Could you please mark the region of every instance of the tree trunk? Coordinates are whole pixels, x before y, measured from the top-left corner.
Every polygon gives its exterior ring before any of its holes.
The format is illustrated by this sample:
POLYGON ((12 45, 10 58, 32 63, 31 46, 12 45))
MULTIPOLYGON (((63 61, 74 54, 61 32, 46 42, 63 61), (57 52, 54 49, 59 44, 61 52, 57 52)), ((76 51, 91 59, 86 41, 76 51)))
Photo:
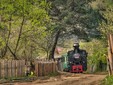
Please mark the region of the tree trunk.
POLYGON ((8 38, 6 40, 6 45, 4 49, 4 51, 2 55, 2 57, 6 57, 5 56, 7 52, 8 45, 11 32, 11 30, 12 22, 11 24, 12 18, 12 14, 9 21, 9 27, 8 38))
POLYGON ((61 31, 60 28, 57 32, 56 37, 55 35, 55 40, 52 48, 50 52, 49 59, 54 59, 54 54, 55 50, 59 37, 61 31))
POLYGON ((24 23, 24 15, 23 18, 21 25, 20 30, 18 37, 18 38, 15 49, 14 54, 16 55, 17 50, 21 36, 24 23))
MULTIPOLYGON (((16 47, 15 47, 14 54, 16 55, 14 57, 17 57, 16 52, 17 52, 18 47, 20 40, 22 34, 23 26, 24 26, 24 22, 25 22, 25 16, 24 16, 24 3, 23 3, 23 9, 22 9, 23 14, 22 14, 22 22, 21 22, 20 31, 19 31, 18 39, 17 39, 16 47)), ((24 2, 24 1, 23 1, 24 2)))
POLYGON ((14 53, 9 46, 7 46, 9 50, 14 57, 14 59, 18 60, 18 59, 14 53))

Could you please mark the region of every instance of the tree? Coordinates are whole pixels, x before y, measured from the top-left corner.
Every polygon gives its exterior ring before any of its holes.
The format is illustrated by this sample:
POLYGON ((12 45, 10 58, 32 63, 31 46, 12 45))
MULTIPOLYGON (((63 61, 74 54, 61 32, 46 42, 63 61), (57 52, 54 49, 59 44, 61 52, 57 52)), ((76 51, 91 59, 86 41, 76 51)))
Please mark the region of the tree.
MULTIPOLYGON (((100 62, 102 62, 100 63, 106 65, 107 61, 106 63, 107 52, 106 43, 102 42, 104 41, 102 40, 93 39, 92 41, 85 43, 81 43, 81 45, 80 45, 82 49, 85 49, 88 53, 88 58, 87 56, 88 62, 88 66, 90 67, 90 71, 93 72, 98 70, 98 71, 103 68, 103 65, 101 69, 99 66, 100 62), (96 68, 94 71, 95 66, 96 68)), ((105 68, 107 67, 105 66, 104 65, 104 70, 107 70, 105 68)))
POLYGON ((59 31, 55 31, 57 32, 56 35, 58 32, 58 36, 56 36, 55 40, 58 40, 58 41, 53 42, 55 43, 53 47, 53 49, 51 49, 52 55, 49 55, 53 58, 55 48, 57 44, 58 43, 59 43, 59 38, 64 38, 62 37, 66 36, 65 39, 68 35, 68 37, 74 35, 78 35, 80 39, 81 38, 84 39, 82 38, 89 40, 87 39, 94 37, 92 38, 100 36, 99 33, 98 29, 96 29, 99 25, 99 20, 101 20, 99 15, 98 12, 98 11, 92 9, 92 8, 89 3, 90 1, 91 3, 91 0, 87 1, 89 0, 61 0, 63 1, 59 0, 55 0, 51 1, 52 3, 52 7, 51 7, 52 9, 50 10, 50 14, 52 17, 53 22, 54 22, 57 27, 57 28, 61 28, 59 34, 59 31))
MULTIPOLYGON (((18 59, 18 55, 17 51, 19 51, 19 48, 24 46, 21 46, 23 33, 26 34, 24 33, 28 34, 27 36, 31 35, 28 33, 35 32, 35 30, 41 29, 45 27, 47 22, 49 21, 48 12, 47 14, 47 9, 49 6, 49 5, 45 0, 39 1, 41 0, 35 0, 31 1, 27 0, 15 0, 17 1, 11 0, 1 0, 1 5, 0 9, 1 7, 0 13, 1 21, 1 25, 0 25, 5 31, 6 32, 4 36, 3 36, 5 44, 6 44, 4 48, 5 48, 4 55, 3 55, 4 57, 7 52, 7 49, 9 49, 10 53, 13 55, 14 59, 18 59)), ((43 30, 45 30, 44 28, 43 30)), ((36 33, 32 33, 34 34, 36 33)))
POLYGON ((112 5, 113 1, 111 0, 105 0, 107 1, 103 0, 97 0, 93 2, 92 5, 93 9, 94 9, 98 10, 100 15, 101 15, 102 21, 103 22, 100 22, 99 30, 100 30, 102 34, 104 39, 106 39, 108 34, 113 32, 113 28, 112 30, 113 26, 113 17, 112 12, 113 14, 113 8, 112 10, 113 3, 112 5))

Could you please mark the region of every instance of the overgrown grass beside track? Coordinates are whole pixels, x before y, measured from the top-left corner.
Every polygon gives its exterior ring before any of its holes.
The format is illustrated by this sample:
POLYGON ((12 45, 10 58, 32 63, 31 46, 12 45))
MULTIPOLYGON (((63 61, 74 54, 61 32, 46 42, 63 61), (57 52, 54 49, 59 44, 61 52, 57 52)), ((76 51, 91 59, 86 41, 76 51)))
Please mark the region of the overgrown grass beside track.
POLYGON ((108 76, 103 80, 102 81, 101 85, 113 85, 113 75, 109 76, 108 76))

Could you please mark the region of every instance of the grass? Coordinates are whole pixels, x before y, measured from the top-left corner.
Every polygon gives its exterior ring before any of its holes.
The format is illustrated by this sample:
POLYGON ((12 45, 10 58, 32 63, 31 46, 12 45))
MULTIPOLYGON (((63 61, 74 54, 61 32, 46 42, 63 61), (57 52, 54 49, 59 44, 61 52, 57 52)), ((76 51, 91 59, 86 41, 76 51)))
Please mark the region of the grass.
POLYGON ((7 83, 22 82, 30 82, 38 78, 35 77, 37 76, 25 76, 21 77, 15 77, 5 78, 1 78, 0 80, 0 84, 7 83))
POLYGON ((51 77, 54 77, 60 75, 60 73, 58 72, 53 72, 55 73, 50 73, 46 76, 38 77, 34 75, 25 76, 21 77, 15 77, 5 78, 1 78, 0 80, 0 84, 8 83, 21 82, 29 82, 33 81, 37 79, 42 79, 40 78, 44 79, 47 79, 51 77), (48 78, 46 78, 46 77, 47 77, 48 78))
POLYGON ((55 72, 53 73, 49 73, 48 76, 50 77, 54 77, 60 75, 60 73, 59 72, 55 72))
POLYGON ((103 80, 102 81, 101 85, 113 85, 113 75, 109 76, 108 76, 103 80))

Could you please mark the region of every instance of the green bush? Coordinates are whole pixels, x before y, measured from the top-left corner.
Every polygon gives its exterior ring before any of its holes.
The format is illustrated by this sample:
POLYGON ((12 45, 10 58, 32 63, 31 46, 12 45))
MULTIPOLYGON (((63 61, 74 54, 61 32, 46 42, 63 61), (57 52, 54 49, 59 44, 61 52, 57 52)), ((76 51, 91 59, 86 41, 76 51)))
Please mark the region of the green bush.
POLYGON ((113 85, 113 74, 112 76, 108 76, 103 80, 101 85, 113 85))
POLYGON ((101 40, 93 39, 93 40, 89 42, 85 42, 83 43, 81 42, 80 44, 81 48, 86 50, 88 52, 88 56, 87 59, 89 72, 105 71, 106 71, 107 61, 106 63, 107 50, 106 43, 105 42, 101 40))

